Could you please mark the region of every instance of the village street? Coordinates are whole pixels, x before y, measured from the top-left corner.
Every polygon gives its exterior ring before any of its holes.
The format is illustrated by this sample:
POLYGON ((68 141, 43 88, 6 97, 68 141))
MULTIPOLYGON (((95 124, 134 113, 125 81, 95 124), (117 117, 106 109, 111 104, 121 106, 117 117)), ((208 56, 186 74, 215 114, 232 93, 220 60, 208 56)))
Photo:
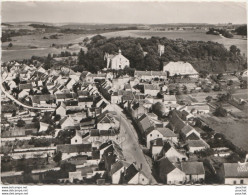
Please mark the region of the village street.
POLYGON ((6 91, 3 86, 1 82, 0 86, 1 92, 3 92, 6 96, 17 104, 24 107, 25 108, 31 109, 42 110, 50 111, 54 111, 54 109, 52 108, 48 108, 42 107, 44 108, 35 107, 26 105, 22 103, 18 100, 16 99, 11 95, 7 92, 6 91))
POLYGON ((143 152, 139 144, 138 137, 138 136, 130 120, 123 114, 123 110, 117 105, 116 104, 112 104, 110 105, 114 108, 113 109, 117 114, 120 119, 121 126, 120 127, 120 137, 123 141, 120 143, 120 147, 123 149, 123 153, 125 157, 127 162, 131 163, 135 162, 138 167, 140 167, 142 163, 142 169, 142 170, 149 179, 152 185, 157 183, 151 173, 151 169, 148 164, 143 152))

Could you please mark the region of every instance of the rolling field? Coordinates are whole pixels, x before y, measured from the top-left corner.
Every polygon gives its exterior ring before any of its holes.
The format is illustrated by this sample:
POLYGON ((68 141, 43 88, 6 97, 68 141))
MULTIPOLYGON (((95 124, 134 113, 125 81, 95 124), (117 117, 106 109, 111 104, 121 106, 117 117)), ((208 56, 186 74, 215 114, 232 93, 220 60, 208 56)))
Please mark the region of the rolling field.
MULTIPOLYGON (((49 47, 53 44, 59 45, 74 44, 81 42, 85 37, 85 35, 81 36, 82 35, 70 34, 64 34, 57 39, 43 39, 43 37, 49 37, 51 34, 47 33, 45 33, 41 35, 37 34, 38 35, 29 35, 13 37, 11 42, 14 46, 10 48, 7 47, 10 42, 6 42, 2 43, 2 61, 5 62, 10 60, 27 59, 31 58, 33 56, 47 56, 49 53, 58 54, 62 51, 78 52, 80 49, 80 47, 76 47, 68 49, 66 49, 58 48, 60 49, 49 47), (37 48, 32 48, 32 47, 36 47, 37 48)), ((56 34, 57 33, 52 33, 52 34, 56 34)))
POLYGON ((247 40, 235 39, 230 39, 214 35, 208 35, 207 36, 206 31, 201 30, 195 31, 160 31, 140 30, 132 30, 127 31, 105 33, 101 35, 108 37, 106 38, 119 36, 124 37, 129 37, 127 36, 134 37, 141 37, 148 38, 153 36, 162 37, 166 37, 169 39, 178 39, 180 38, 185 40, 194 41, 210 41, 217 42, 224 45, 227 49, 229 49, 231 45, 236 45, 241 51, 241 53, 245 53, 246 56, 247 54, 247 40))
MULTIPOLYGON (((45 33, 41 34, 29 35, 13 37, 11 42, 13 43, 13 48, 6 48, 10 42, 6 42, 2 43, 2 61, 5 62, 9 60, 21 59, 30 58, 34 55, 41 56, 46 56, 50 53, 59 53, 63 50, 49 47, 53 44, 61 45, 64 44, 75 44, 81 42, 86 36, 91 37, 95 35, 62 34, 58 39, 43 39, 43 37, 50 37, 51 33, 45 33), (31 49, 32 47, 36 47, 36 49, 31 49)), ((139 37, 148 38, 152 36, 165 37, 172 39, 176 39, 181 38, 185 40, 194 41, 211 41, 220 43, 224 45, 228 50, 231 45, 235 45, 240 48, 241 52, 247 54, 247 41, 239 39, 229 39, 218 36, 212 35, 208 35, 203 31, 160 31, 138 30, 127 30, 125 31, 118 31, 106 33, 102 33, 102 35, 108 38, 113 37, 129 37, 127 36, 135 37, 139 37)), ((74 51, 79 51, 78 49, 74 51)))

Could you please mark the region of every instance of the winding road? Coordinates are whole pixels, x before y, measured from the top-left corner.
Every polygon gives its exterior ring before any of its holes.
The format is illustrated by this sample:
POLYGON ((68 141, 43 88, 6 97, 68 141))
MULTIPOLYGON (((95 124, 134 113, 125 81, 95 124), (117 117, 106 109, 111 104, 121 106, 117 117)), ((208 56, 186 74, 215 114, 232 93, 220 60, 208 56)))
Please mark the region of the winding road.
POLYGON ((38 107, 34 107, 23 104, 23 103, 16 99, 5 90, 2 84, 2 81, 0 86, 1 92, 2 92, 10 99, 19 105, 24 107, 25 108, 30 109, 43 110, 50 111, 54 111, 54 109, 52 108, 43 107, 43 108, 38 107))

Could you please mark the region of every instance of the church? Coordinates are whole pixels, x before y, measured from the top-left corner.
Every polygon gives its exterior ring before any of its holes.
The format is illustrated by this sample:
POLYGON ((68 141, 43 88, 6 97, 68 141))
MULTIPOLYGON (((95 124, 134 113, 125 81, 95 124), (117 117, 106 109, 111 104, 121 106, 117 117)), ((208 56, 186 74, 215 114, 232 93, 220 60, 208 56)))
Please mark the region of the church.
POLYGON ((120 48, 119 51, 117 55, 111 55, 107 53, 105 54, 104 58, 107 62, 107 69, 116 69, 114 70, 124 69, 125 67, 129 67, 130 65, 129 60, 125 57, 122 55, 120 48))

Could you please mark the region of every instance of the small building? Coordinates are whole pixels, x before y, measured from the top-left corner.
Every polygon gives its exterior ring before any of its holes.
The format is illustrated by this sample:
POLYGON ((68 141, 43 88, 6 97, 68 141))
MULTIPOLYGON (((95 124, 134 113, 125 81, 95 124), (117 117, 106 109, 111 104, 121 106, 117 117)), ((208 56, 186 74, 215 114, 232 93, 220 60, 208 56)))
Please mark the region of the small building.
POLYGON ((59 152, 59 150, 62 154, 62 160, 64 160, 74 156, 83 155, 92 156, 92 145, 90 144, 76 144, 72 145, 70 144, 67 144, 63 145, 57 145, 57 152, 59 152))
POLYGON ((186 177, 186 182, 201 182, 205 180, 205 170, 202 162, 183 162, 181 163, 182 171, 185 173, 186 177))
POLYGON ((210 148, 210 147, 206 142, 201 139, 199 140, 187 140, 187 145, 189 152, 193 153, 196 152, 204 150, 208 148, 210 148))
POLYGON ((164 104, 176 104, 177 102, 176 96, 174 95, 168 95, 164 94, 163 96, 163 100, 164 104))
POLYGON ((224 180, 224 184, 235 185, 239 184, 244 185, 248 185, 248 162, 243 163, 239 163, 239 162, 237 163, 225 163, 223 164, 224 172, 224 176, 223 174, 224 180))
POLYGON ((127 168, 128 166, 129 168, 130 164, 124 161, 117 161, 117 162, 111 165, 111 169, 110 173, 112 180, 112 184, 120 184, 121 180, 121 177, 124 172, 127 168))
POLYGON ((188 159, 189 158, 185 154, 178 150, 169 142, 165 142, 163 148, 160 153, 159 155, 158 153, 159 158, 161 156, 163 156, 167 158, 172 162, 174 163, 187 161, 188 159))
POLYGON ((171 162, 168 158, 164 157, 158 161, 158 171, 160 180, 165 184, 182 184, 184 183, 186 179, 186 175, 185 174, 181 169, 171 162))
POLYGON ((157 95, 160 91, 160 87, 158 85, 152 84, 145 84, 144 87, 144 94, 150 95, 153 96, 157 96, 157 95))

